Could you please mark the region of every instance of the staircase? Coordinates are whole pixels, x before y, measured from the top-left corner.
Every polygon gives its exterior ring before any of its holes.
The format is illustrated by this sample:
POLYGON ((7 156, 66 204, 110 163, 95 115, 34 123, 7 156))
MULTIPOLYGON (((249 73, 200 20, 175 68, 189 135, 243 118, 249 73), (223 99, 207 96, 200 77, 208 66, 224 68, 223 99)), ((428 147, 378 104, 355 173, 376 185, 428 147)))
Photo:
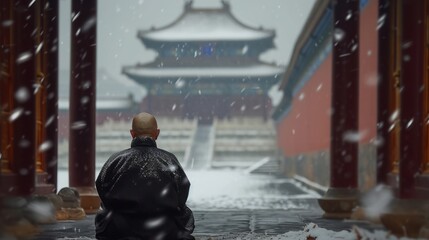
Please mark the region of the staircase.
POLYGON ((198 124, 191 146, 189 153, 185 157, 185 161, 184 168, 189 169, 198 170, 205 169, 210 167, 213 155, 214 135, 213 125, 198 124))
POLYGON ((276 175, 280 174, 280 166, 278 160, 268 157, 263 159, 262 159, 257 163, 247 169, 246 172, 250 174, 265 174, 276 175))

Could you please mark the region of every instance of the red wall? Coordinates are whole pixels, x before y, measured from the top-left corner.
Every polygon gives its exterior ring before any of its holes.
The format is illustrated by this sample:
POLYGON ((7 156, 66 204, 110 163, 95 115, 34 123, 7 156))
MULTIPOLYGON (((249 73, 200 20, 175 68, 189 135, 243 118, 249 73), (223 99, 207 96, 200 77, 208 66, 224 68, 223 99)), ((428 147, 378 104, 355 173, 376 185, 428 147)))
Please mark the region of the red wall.
POLYGON ((288 115, 279 123, 277 127, 279 147, 282 149, 284 154, 288 156, 293 156, 301 153, 312 152, 322 149, 328 148, 330 135, 330 108, 331 84, 332 54, 330 54, 315 73, 309 80, 302 90, 295 95, 288 115))
MULTIPOLYGON (((278 144, 285 156, 295 156, 300 154, 311 153, 323 150, 329 150, 330 140, 330 122, 332 67, 332 53, 328 56, 301 90, 294 97, 289 113, 280 120, 277 126, 278 134, 278 144)), ((377 37, 378 1, 374 0, 370 0, 361 13, 360 20, 360 38, 359 55, 360 73, 359 127, 362 138, 360 143, 368 143, 376 134, 376 111, 377 103, 376 99, 377 65, 377 37)))

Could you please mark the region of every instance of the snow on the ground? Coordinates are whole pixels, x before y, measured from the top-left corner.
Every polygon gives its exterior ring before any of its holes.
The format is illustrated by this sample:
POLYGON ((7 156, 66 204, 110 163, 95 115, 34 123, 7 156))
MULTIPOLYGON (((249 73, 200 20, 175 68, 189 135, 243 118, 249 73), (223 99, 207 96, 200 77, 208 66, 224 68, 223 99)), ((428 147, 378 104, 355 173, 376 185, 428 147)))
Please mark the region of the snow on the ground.
MULTIPOLYGON (((188 203, 199 208, 201 207, 231 209, 231 208, 244 209, 254 208, 257 209, 279 209, 304 208, 307 206, 300 206, 288 200, 297 199, 315 198, 319 197, 317 193, 307 190, 291 179, 281 179, 266 175, 250 175, 239 171, 231 170, 210 170, 190 171, 186 171, 191 183, 191 188, 188 203), (302 190, 302 193, 284 194, 277 188, 267 189, 267 186, 282 184, 289 183, 302 190)), ((337 232, 318 227, 315 223, 309 223, 302 231, 292 231, 276 235, 269 235, 257 233, 244 233, 228 234, 217 236, 210 236, 196 235, 196 240, 274 240, 329 240, 334 239, 357 240, 365 239, 370 240, 408 240, 412 238, 399 238, 392 235, 385 231, 379 230, 372 232, 356 227, 347 231, 345 230, 337 232)), ((60 170, 58 176, 58 185, 59 189, 68 186, 68 172, 64 170, 60 170)), ((81 239, 91 239, 89 238, 78 238, 81 239)), ((63 239, 72 239, 70 238, 60 238, 63 239)))
MULTIPOLYGON (((377 230, 373 232, 356 227, 348 231, 344 230, 337 232, 318 227, 315 223, 310 223, 305 226, 303 230, 286 232, 285 234, 271 235, 252 233, 227 234, 219 236, 195 236, 196 240, 412 240, 415 238, 397 237, 385 231, 377 230)), ((92 238, 83 237, 79 238, 69 238, 57 238, 58 240, 85 239, 92 240, 92 238)))
POLYGON ((279 186, 289 184, 293 187, 300 188, 294 184, 294 180, 277 178, 267 175, 249 175, 241 171, 233 170, 201 170, 199 171, 188 171, 187 174, 191 183, 191 187, 188 202, 189 206, 198 209, 278 209, 285 209, 308 208, 307 204, 296 201, 291 201, 291 199, 311 199, 319 197, 310 192, 299 191, 299 193, 293 192, 288 193, 286 188, 279 186))
MULTIPOLYGON (((291 179, 277 178, 267 175, 257 175, 247 174, 243 171, 231 170, 187 170, 186 173, 191 183, 190 191, 187 203, 191 209, 309 209, 308 203, 299 200, 312 199, 320 197, 317 193, 308 190, 291 179), (293 188, 289 193, 288 188, 293 188)), ((58 174, 58 189, 68 186, 68 174, 66 170, 60 170, 58 174)), ((96 175, 97 176, 99 170, 97 170, 96 175)))
POLYGON ((291 231, 283 234, 275 235, 269 235, 252 233, 230 234, 219 236, 208 236, 196 237, 196 240, 336 240, 383 240, 412 240, 412 238, 401 237, 399 238, 385 231, 378 230, 373 232, 363 229, 356 227, 349 231, 344 230, 339 232, 337 232, 318 227, 315 223, 308 223, 303 230, 299 231, 291 231))

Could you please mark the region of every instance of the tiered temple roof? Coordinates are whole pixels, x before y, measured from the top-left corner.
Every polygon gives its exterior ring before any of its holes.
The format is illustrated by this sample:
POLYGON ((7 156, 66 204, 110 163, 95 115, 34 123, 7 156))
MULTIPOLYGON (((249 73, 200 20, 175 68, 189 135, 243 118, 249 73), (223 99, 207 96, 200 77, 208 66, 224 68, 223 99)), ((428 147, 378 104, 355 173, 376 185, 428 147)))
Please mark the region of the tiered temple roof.
POLYGON ((183 14, 174 22, 164 27, 139 31, 138 36, 146 47, 156 50, 159 54, 153 62, 123 67, 123 73, 147 89, 149 93, 141 107, 160 115, 165 114, 169 115, 174 114, 189 118, 196 117, 210 121, 217 117, 223 118, 238 115, 261 116, 265 119, 271 106, 267 91, 282 78, 284 67, 271 63, 266 63, 259 59, 260 54, 274 47, 273 40, 275 36, 275 31, 261 28, 253 28, 242 23, 232 15, 229 3, 223 2, 222 8, 210 9, 205 8, 199 9, 193 8, 191 1, 186 3, 183 14))
MULTIPOLYGON (((124 67, 123 72, 128 76, 141 84, 168 81, 175 81, 178 77, 187 78, 200 78, 200 80, 218 78, 222 78, 252 81, 261 81, 261 78, 270 78, 269 85, 271 86, 279 80, 278 76, 283 73, 284 68, 276 65, 262 62, 258 60, 260 53, 274 47, 273 42, 275 31, 253 28, 242 23, 231 14, 229 3, 223 2, 223 8, 215 9, 198 9, 192 8, 192 2, 187 2, 184 13, 173 23, 162 28, 139 31, 138 36, 147 47, 155 49, 159 54, 158 58, 152 63, 124 67)), ((268 82, 264 79, 264 84, 268 82)))

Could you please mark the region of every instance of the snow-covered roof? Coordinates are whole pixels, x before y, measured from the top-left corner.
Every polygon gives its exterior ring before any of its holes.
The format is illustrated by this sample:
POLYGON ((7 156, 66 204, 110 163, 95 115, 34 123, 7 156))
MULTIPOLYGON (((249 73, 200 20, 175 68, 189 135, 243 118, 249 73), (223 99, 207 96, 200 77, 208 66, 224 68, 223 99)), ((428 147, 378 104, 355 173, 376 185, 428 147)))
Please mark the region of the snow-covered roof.
MULTIPOLYGON (((109 98, 103 99, 97 98, 96 103, 96 109, 98 110, 102 110, 123 109, 129 109, 135 106, 136 103, 130 98, 109 98)), ((69 100, 67 99, 60 99, 59 102, 59 109, 64 110, 68 110, 69 108, 69 100)))
POLYGON ((197 67, 199 66, 191 67, 166 67, 158 68, 146 66, 127 67, 122 71, 131 78, 167 78, 182 77, 184 78, 189 77, 212 78, 243 78, 248 77, 252 78, 265 77, 273 77, 281 75, 284 71, 284 67, 260 63, 262 64, 255 64, 242 66, 226 67, 197 67))
MULTIPOLYGON (((133 96, 136 101, 141 101, 145 94, 144 90, 141 86, 137 85, 132 81, 127 80, 121 81, 111 76, 107 70, 103 69, 99 69, 97 72, 97 79, 96 94, 97 100, 101 98, 107 99, 110 98, 114 99, 119 98, 126 98, 131 95, 133 96)), ((70 71, 64 70, 60 70, 59 75, 59 99, 68 99, 70 94, 70 71)))
MULTIPOLYGON (((107 109, 123 109, 132 107, 136 102, 140 102, 144 95, 144 91, 142 87, 131 81, 122 82, 114 78, 104 69, 97 70, 96 103, 96 107, 98 110, 107 109)), ((70 72, 65 70, 59 70, 59 109, 64 110, 69 108, 70 88, 70 72)))
POLYGON ((161 42, 188 41, 252 41, 273 38, 275 34, 273 30, 266 30, 253 28, 242 23, 231 14, 229 4, 225 3, 223 4, 223 8, 217 9, 195 9, 188 3, 183 14, 174 22, 167 26, 157 29, 139 31, 138 36, 144 40, 149 40, 161 42))

